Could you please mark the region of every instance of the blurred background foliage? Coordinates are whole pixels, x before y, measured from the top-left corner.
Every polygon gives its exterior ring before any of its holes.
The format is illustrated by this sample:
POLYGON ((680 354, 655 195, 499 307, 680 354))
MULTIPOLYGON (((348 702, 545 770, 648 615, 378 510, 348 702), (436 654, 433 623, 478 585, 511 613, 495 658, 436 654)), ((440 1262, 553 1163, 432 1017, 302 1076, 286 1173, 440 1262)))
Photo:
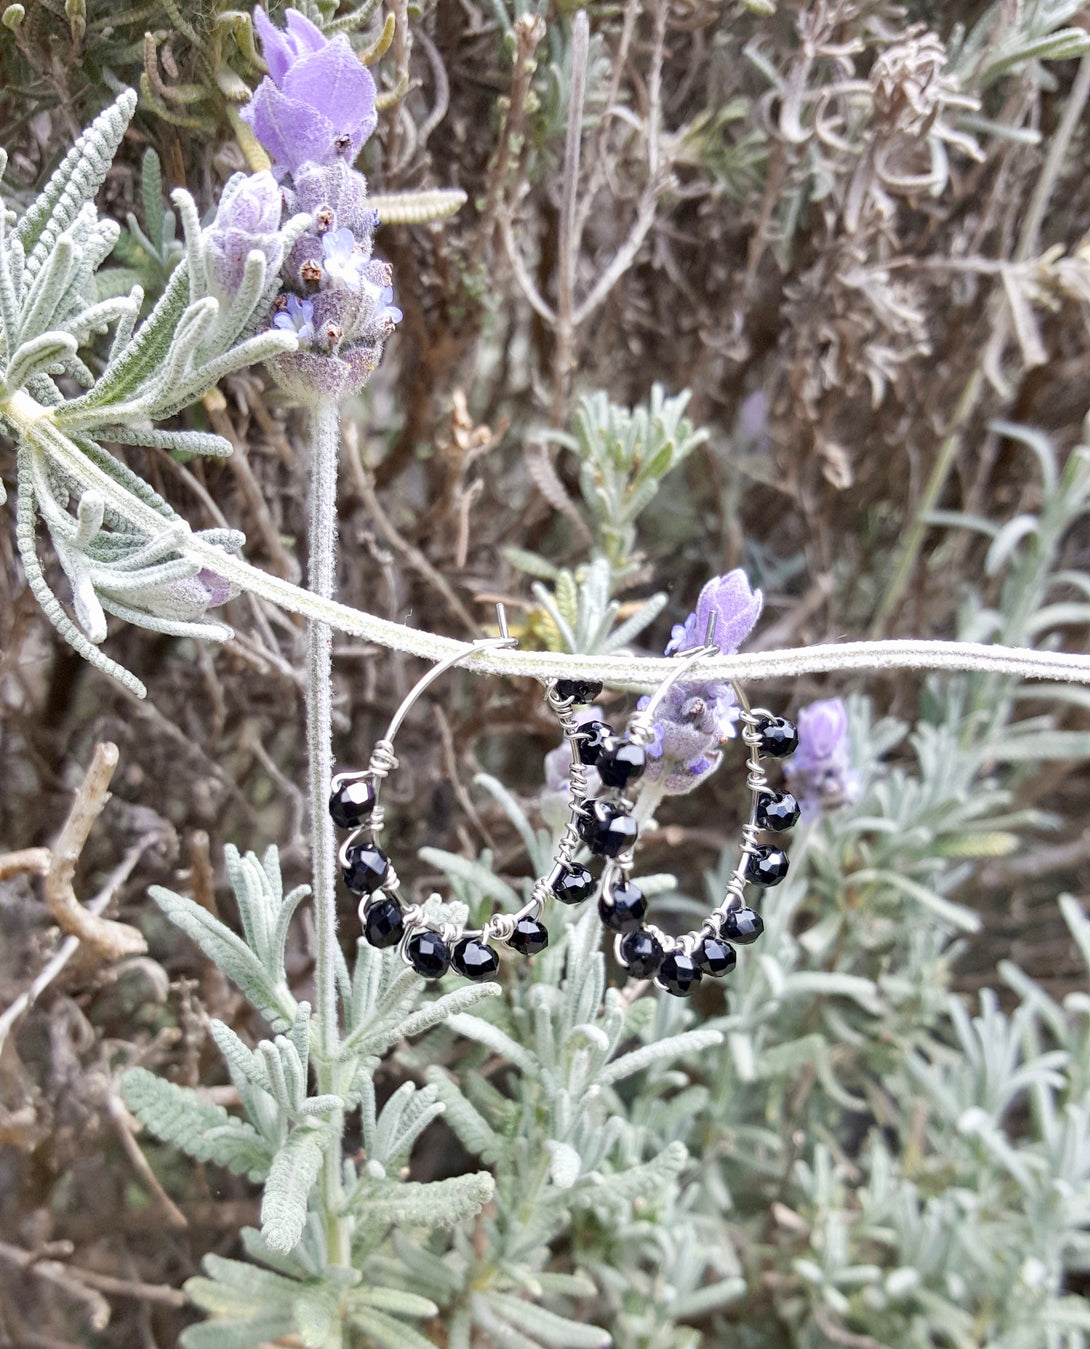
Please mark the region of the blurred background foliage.
MULTIPOLYGON (((339 591, 348 603, 434 631, 467 636, 503 596, 527 644, 601 651, 620 640, 660 651, 708 576, 741 564, 767 597, 756 648, 886 634, 1085 648, 1087 620, 1087 417, 1090 16, 1075 0, 806 0, 388 1, 298 6, 328 29, 347 32, 375 73, 385 108, 361 164, 386 207, 376 249, 391 261, 404 322, 344 432, 339 591), (415 225, 404 194, 462 188, 467 205, 449 221, 415 225), (572 51, 571 15, 580 6, 591 20, 584 89, 572 51)), ((419 1330, 434 1345, 565 1345, 573 1332, 523 1309, 527 1299, 635 1346, 1079 1346, 1087 1341, 1087 930, 1078 899, 1090 882, 1087 693, 988 677, 821 678, 760 693, 777 710, 849 692, 861 798, 810 823, 794 843, 792 878, 767 898, 763 944, 692 1008, 628 991, 588 1023, 624 1013, 620 1053, 700 1025, 718 1039, 612 1084, 610 1063, 598 1064, 613 1132, 603 1143, 592 1096, 570 1113, 572 1061, 541 1064, 543 1021, 567 1028, 583 988, 618 980, 577 923, 527 978, 508 971, 503 1004, 456 1028, 401 1048, 374 1072, 378 1102, 426 1079, 447 1104, 404 1163, 414 1183, 491 1169, 497 1192, 482 1216, 412 1242, 402 1229, 367 1247, 374 1278, 442 1306, 419 1330), (526 1168, 550 1156, 536 1192, 547 1218, 535 1227, 518 1201, 526 1168), (643 1167, 629 1187, 592 1195, 587 1175, 643 1167)), ((252 1041, 261 1025, 231 985, 146 902, 156 882, 236 920, 222 849, 277 844, 288 885, 306 879, 300 625, 248 599, 228 607, 238 637, 218 648, 118 626, 106 646, 150 688, 141 705, 56 641, 16 566, 10 515, 0 540, 0 843, 10 849, 51 843, 96 741, 120 746, 113 798, 84 851, 79 881, 86 895, 112 885, 151 953, 116 965, 76 960, 6 1036, 0 1058, 0 1344, 172 1345, 194 1314, 175 1292, 208 1252, 237 1261, 259 1205, 249 1181, 150 1143, 158 1193, 138 1162, 115 1074, 134 1063, 235 1105, 207 1025, 210 1014, 252 1041)), ((179 253, 162 192, 184 184, 206 210, 231 172, 260 162, 236 114, 262 70, 248 15, 223 5, 30 0, 0 10, 0 138, 11 155, 5 190, 27 199, 121 85, 140 89, 140 107, 99 203, 125 226, 113 281, 159 294, 179 253)), ((536 688, 461 679, 408 726, 388 801, 389 837, 409 884, 466 886, 466 858, 517 886, 531 873, 543 755, 557 740, 536 688)), ((305 542, 306 473, 293 412, 254 370, 230 377, 181 423, 228 436, 237 452, 222 464, 122 447, 196 528, 241 528, 252 561, 296 579, 305 542)), ((686 923, 731 859, 740 781, 730 764, 697 795, 678 802, 640 852, 667 917, 686 923)), ((338 753, 357 765, 418 671, 413 661, 340 640, 335 651, 338 753)), ((0 884, 0 1010, 51 955, 55 934, 32 877, 0 884)), ((290 942, 284 973, 303 998, 312 966, 305 920, 290 942)))

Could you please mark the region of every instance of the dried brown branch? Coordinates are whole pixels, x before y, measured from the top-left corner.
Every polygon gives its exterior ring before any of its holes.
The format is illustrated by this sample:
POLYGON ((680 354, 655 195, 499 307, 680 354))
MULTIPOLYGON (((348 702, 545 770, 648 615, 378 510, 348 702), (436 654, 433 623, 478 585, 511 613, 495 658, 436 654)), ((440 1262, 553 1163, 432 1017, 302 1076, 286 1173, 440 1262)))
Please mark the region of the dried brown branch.
POLYGON ((73 886, 75 870, 90 831, 109 799, 108 788, 120 756, 116 745, 107 742, 96 746, 92 762, 78 791, 62 831, 52 849, 52 860, 45 879, 45 897, 51 913, 62 931, 77 938, 103 958, 111 960, 146 952, 147 946, 141 933, 129 925, 106 919, 89 911, 77 899, 73 886))

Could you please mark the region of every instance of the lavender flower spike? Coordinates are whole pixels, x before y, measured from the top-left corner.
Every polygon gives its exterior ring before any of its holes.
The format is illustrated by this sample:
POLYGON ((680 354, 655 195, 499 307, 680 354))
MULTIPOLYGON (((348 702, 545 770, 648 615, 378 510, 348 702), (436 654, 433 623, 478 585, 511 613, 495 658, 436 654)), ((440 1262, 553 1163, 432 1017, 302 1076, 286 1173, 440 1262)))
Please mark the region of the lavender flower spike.
MULTIPOLYGON (((661 782, 666 794, 688 794, 720 765, 723 745, 736 735, 739 712, 730 685, 718 683, 701 685, 674 685, 657 712, 654 741, 648 746, 647 782, 661 782)), ((737 568, 726 575, 712 578, 702 588, 696 608, 682 624, 673 627, 666 655, 702 645, 712 613, 716 614, 715 641, 724 653, 736 652, 758 619, 763 603, 761 591, 752 589, 744 572, 737 568)), ((643 698, 637 706, 644 707, 649 699, 643 698)))
POLYGON ((250 103, 240 113, 274 161, 276 175, 294 172, 306 163, 330 164, 340 160, 352 163, 377 124, 375 83, 342 34, 330 40, 298 11, 288 10, 287 31, 278 30, 260 8, 254 10, 254 21, 261 39, 270 75, 261 81, 250 103))
POLYGON ((717 617, 714 640, 724 654, 731 654, 737 651, 757 621, 763 606, 763 596, 760 590, 752 590, 747 577, 742 569, 735 569, 725 575, 711 578, 702 588, 695 611, 689 615, 684 624, 674 626, 665 654, 702 645, 712 611, 717 617))
POLYGON ((784 767, 785 775, 805 814, 813 816, 856 800, 861 790, 860 778, 852 763, 847 711, 842 700, 838 698, 817 701, 800 710, 798 717, 799 745, 793 757, 784 767))

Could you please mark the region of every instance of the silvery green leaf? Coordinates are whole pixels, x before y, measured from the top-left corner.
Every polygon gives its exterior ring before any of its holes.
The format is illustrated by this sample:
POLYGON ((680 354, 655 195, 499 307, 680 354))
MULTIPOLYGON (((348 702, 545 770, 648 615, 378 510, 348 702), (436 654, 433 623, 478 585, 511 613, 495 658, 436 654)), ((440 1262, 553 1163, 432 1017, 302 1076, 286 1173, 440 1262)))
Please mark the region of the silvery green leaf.
POLYGON ((34 277, 50 255, 60 234, 70 225, 84 205, 93 199, 103 182, 136 106, 137 97, 134 91, 127 89, 122 92, 112 106, 104 110, 78 138, 33 204, 20 219, 16 228, 16 239, 29 253, 26 269, 34 277))
POLYGON ((212 1035, 226 1062, 233 1081, 238 1085, 239 1081, 250 1082, 267 1092, 272 1093, 272 1085, 263 1059, 247 1047, 234 1030, 217 1018, 212 1018, 209 1024, 212 1035))
POLYGON ((878 1015, 885 1009, 877 987, 872 980, 859 976, 833 971, 810 971, 800 970, 786 974, 778 995, 784 999, 799 996, 842 997, 849 998, 871 1014, 878 1015))
MULTIPOLYGON (((213 1320, 192 1325, 183 1330, 178 1341, 180 1349, 253 1349, 257 1346, 273 1342, 295 1331, 295 1320, 290 1311, 271 1311, 265 1308, 256 1308, 252 1314, 226 1320, 213 1320)), ((184 1288, 188 1295, 196 1302, 196 1294, 190 1291, 190 1285, 208 1282, 197 1279, 188 1280, 184 1288)))
POLYGON ((350 1319, 383 1349, 434 1349, 433 1343, 413 1328, 397 1320, 372 1306, 366 1305, 355 1307, 350 1294, 347 1300, 347 1308, 350 1319))
POLYGON ((553 1349, 606 1349, 613 1341, 609 1333, 600 1327, 570 1320, 555 1313, 540 1305, 533 1305, 499 1291, 490 1290, 486 1295, 490 1304, 500 1316, 510 1324, 525 1326, 539 1342, 553 1349))
POLYGON ((582 1160, 578 1152, 568 1144, 551 1139, 546 1141, 545 1146, 550 1158, 549 1173, 554 1186, 561 1191, 570 1189, 579 1177, 582 1166, 582 1160))
POLYGON ((662 1186, 674 1179, 688 1160, 688 1152, 683 1143, 676 1139, 650 1161, 599 1177, 595 1180, 588 1176, 583 1177, 577 1189, 573 1191, 573 1203, 595 1207, 602 1203, 626 1205, 642 1196, 659 1194, 662 1186))
POLYGON ((40 334, 21 344, 13 354, 0 387, 0 398, 20 390, 37 373, 51 371, 60 362, 75 355, 78 345, 75 338, 64 332, 52 331, 40 334))
POLYGON ((686 1053, 696 1053, 722 1043, 723 1035, 716 1029, 694 1029, 647 1044, 616 1059, 600 1070, 599 1081, 605 1085, 619 1081, 656 1063, 674 1059, 686 1053))
POLYGON ((402 1233, 395 1229, 391 1235, 392 1248, 399 1262, 418 1285, 446 1301, 453 1301, 462 1290, 463 1285, 461 1276, 458 1270, 428 1250, 424 1250, 414 1244, 402 1233))
POLYGON ((485 1161, 491 1161, 501 1155, 503 1151, 500 1138, 481 1114, 464 1096, 457 1085, 444 1070, 436 1066, 428 1069, 426 1074, 429 1084, 435 1087, 440 1101, 444 1106, 444 1122, 452 1129, 468 1152, 478 1155, 485 1161))
POLYGON ((439 1306, 429 1299, 413 1293, 394 1288, 376 1287, 365 1287, 354 1290, 348 1294, 347 1302, 355 1310, 371 1307, 397 1315, 420 1317, 434 1317, 439 1315, 439 1306))
POLYGON ((261 1208, 261 1229, 263 1237, 273 1251, 288 1252, 297 1244, 305 1225, 309 1200, 321 1168, 324 1150, 334 1142, 328 1127, 305 1122, 295 1125, 273 1159, 265 1184, 261 1208))
POLYGON ((302 1287, 293 1306, 293 1316, 297 1331, 308 1349, 332 1349, 333 1345, 340 1345, 341 1341, 336 1288, 302 1287))
POLYGON ((503 548, 503 555, 510 565, 527 574, 548 581, 555 581, 559 570, 557 566, 535 553, 513 546, 503 548))
POLYGON ((276 1027, 286 1027, 295 1019, 296 1005, 283 979, 270 977, 253 952, 237 935, 194 902, 163 887, 152 886, 148 893, 171 921, 195 941, 209 958, 233 980, 255 1008, 276 1027))
POLYGON ((436 1099, 438 1092, 436 1086, 430 1085, 418 1091, 412 1082, 405 1082, 387 1101, 377 1119, 371 1158, 388 1168, 409 1151, 412 1145, 423 1131, 444 1109, 443 1104, 436 1099))
POLYGON ((358 1196, 353 1198, 351 1206, 363 1222, 402 1227, 420 1225, 432 1227, 452 1227, 476 1215, 493 1196, 495 1182, 487 1172, 477 1172, 438 1181, 424 1183, 412 1182, 384 1183, 374 1187, 362 1187, 358 1196))
POLYGON ((506 1059, 529 1076, 536 1076, 540 1069, 540 1064, 534 1055, 502 1030, 491 1023, 471 1014, 458 1013, 449 1017, 446 1023, 455 1033, 477 1041, 506 1059))
POLYGON ((497 983, 485 983, 460 988, 432 1000, 388 1027, 373 1032, 365 1025, 360 1027, 360 1033, 353 1046, 353 1051, 366 1055, 381 1054, 392 1045, 441 1024, 453 1015, 475 1005, 483 999, 499 996, 502 990, 497 983))
POLYGON ((224 1108, 203 1098, 194 1090, 177 1086, 141 1068, 128 1069, 121 1079, 122 1096, 130 1110, 157 1137, 178 1147, 197 1160, 214 1162, 236 1172, 246 1172, 252 1180, 262 1177, 270 1165, 272 1151, 267 1141, 246 1121, 230 1116, 224 1108))

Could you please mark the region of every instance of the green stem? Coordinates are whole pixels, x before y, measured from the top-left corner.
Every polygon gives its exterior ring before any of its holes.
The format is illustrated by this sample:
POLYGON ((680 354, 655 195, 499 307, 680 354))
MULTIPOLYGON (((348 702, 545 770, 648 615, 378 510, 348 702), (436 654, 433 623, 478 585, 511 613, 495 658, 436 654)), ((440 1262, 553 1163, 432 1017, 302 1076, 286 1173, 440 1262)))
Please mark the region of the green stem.
MULTIPOLYGON (((894 640, 820 645, 772 652, 744 653, 711 658, 691 668, 691 682, 765 681, 833 671, 920 670, 979 671, 1090 684, 1090 656, 945 641, 894 640)), ((315 594, 260 569, 191 534, 183 539, 179 552, 244 590, 284 609, 328 624, 334 630, 432 661, 444 660, 465 647, 462 642, 400 625, 315 594)), ((571 656, 545 652, 491 649, 465 660, 466 667, 478 672, 512 677, 596 679, 618 688, 646 689, 655 687, 676 669, 673 659, 620 654, 571 656)), ((88 459, 55 427, 49 409, 37 404, 23 393, 0 405, 1 412, 29 447, 57 463, 77 482, 102 494, 106 502, 152 538, 174 523, 134 497, 88 459)))
MULTIPOLYGON (((337 1057, 340 1043, 336 974, 337 917, 335 875, 335 839, 327 805, 330 792, 332 760, 332 630, 326 622, 312 616, 307 625, 307 695, 308 793, 311 817, 313 893, 316 939, 316 987, 317 1051, 315 1065, 319 1093, 336 1094, 337 1057)), ((336 544, 336 490, 340 429, 337 401, 328 399, 312 407, 310 415, 311 460, 308 583, 312 595, 330 600, 334 589, 336 544)), ((342 1214, 343 1198, 340 1140, 327 1147, 319 1183, 331 1265, 348 1267, 351 1257, 349 1224, 342 1214)))

